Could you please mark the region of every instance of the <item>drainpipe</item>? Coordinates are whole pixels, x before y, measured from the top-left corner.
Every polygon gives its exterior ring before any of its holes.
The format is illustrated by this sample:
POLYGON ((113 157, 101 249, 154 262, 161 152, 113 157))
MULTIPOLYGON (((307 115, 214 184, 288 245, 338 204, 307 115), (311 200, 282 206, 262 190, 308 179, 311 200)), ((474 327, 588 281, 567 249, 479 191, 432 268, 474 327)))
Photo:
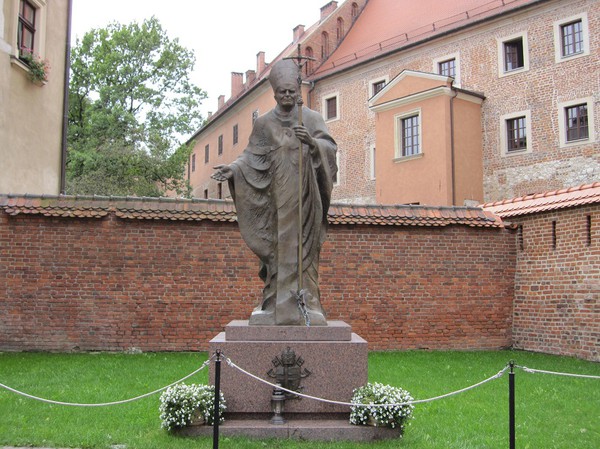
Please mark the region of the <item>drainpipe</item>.
POLYGON ((455 94, 450 98, 450 120, 451 158, 451 179, 452 201, 452 205, 456 207, 456 190, 455 167, 455 148, 454 125, 454 100, 457 96, 458 92, 454 86, 453 87, 454 80, 452 80, 451 88, 455 94))
POLYGON ((60 194, 65 194, 66 186, 66 172, 67 150, 68 117, 70 69, 70 59, 71 51, 70 42, 72 13, 72 0, 68 0, 68 11, 66 37, 65 48, 65 66, 64 81, 63 104, 62 142, 61 143, 61 163, 60 186, 60 194))

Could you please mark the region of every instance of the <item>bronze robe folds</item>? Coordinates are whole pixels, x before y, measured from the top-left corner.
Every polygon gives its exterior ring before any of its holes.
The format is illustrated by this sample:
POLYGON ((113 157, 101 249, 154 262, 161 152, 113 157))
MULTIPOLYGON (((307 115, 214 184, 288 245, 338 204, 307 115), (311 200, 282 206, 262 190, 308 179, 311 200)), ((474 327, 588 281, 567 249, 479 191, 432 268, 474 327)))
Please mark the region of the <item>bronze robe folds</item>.
MULTIPOLYGON (((262 302, 253 312, 249 322, 255 325, 304 325, 305 321, 302 315, 295 295, 298 291, 298 199, 299 172, 298 168, 300 143, 292 128, 298 124, 297 107, 287 116, 280 115, 276 108, 256 120, 247 149, 230 165, 234 176, 228 181, 236 207, 240 231, 246 243, 260 260, 260 277, 265 283, 262 302)), ((328 133, 324 120, 319 114, 307 108, 303 108, 303 121, 316 143, 316 149, 303 144, 302 216, 303 230, 303 288, 311 325, 327 325, 320 301, 318 281, 319 252, 326 237, 327 215, 331 197, 333 177, 337 171, 336 160, 336 143, 328 133)))

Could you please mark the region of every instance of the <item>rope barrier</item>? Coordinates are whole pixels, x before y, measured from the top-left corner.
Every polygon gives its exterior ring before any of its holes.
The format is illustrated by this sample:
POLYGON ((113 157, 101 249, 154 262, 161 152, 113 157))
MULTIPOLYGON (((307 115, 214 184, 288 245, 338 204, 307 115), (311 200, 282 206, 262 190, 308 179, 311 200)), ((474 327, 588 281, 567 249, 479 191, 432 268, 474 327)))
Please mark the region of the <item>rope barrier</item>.
POLYGON ((572 377, 583 378, 596 379, 600 379, 600 376, 569 373, 557 372, 544 370, 534 369, 519 365, 515 365, 515 367, 519 368, 528 373, 534 373, 532 374, 538 373, 555 375, 572 377))
MULTIPOLYGON (((332 400, 309 395, 285 388, 277 384, 272 383, 251 373, 237 365, 229 358, 222 354, 228 365, 246 375, 264 384, 301 397, 327 403, 352 407, 379 407, 402 406, 426 403, 442 399, 463 393, 481 386, 491 381, 502 377, 509 368, 509 364, 494 375, 477 383, 461 389, 441 395, 425 399, 417 400, 394 404, 362 404, 332 400)), ((119 401, 100 403, 77 403, 57 401, 36 396, 23 392, 0 383, 0 387, 17 394, 32 399, 51 404, 67 406, 88 407, 97 407, 117 405, 128 403, 145 398, 165 390, 170 387, 180 383, 193 376, 206 368, 214 358, 214 353, 210 358, 203 363, 199 368, 180 379, 168 385, 153 391, 131 398, 119 401)), ((514 365, 515 367, 519 368, 528 373, 536 373, 593 379, 600 379, 600 376, 569 373, 558 372, 528 368, 524 366, 514 365)))
POLYGON ((295 391, 284 388, 277 384, 274 384, 247 371, 237 365, 227 357, 225 357, 227 364, 254 379, 272 387, 306 398, 332 404, 354 407, 383 407, 412 405, 430 402, 459 394, 478 387, 486 383, 496 379, 502 377, 508 369, 508 366, 505 367, 496 374, 482 381, 468 387, 438 396, 426 399, 410 401, 401 403, 391 404, 360 404, 356 403, 331 400, 308 395, 295 391))
POLYGON ((97 407, 117 405, 128 403, 151 396, 179 383, 180 383, 196 374, 206 368, 210 363, 214 356, 212 356, 207 360, 196 370, 182 378, 166 386, 148 393, 132 398, 119 401, 100 403, 78 403, 64 402, 47 399, 25 393, 0 383, 0 387, 12 392, 28 398, 51 404, 67 406, 86 407, 97 407))

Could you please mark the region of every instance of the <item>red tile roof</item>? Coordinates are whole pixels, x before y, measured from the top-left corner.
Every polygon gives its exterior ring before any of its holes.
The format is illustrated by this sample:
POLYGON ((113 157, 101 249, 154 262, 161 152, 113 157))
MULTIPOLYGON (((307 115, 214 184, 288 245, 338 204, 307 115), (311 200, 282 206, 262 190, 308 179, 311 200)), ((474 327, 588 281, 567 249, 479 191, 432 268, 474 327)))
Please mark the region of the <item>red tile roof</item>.
POLYGON ((525 5, 538 2, 536 0, 369 0, 350 31, 339 46, 322 66, 318 68, 313 77, 318 79, 370 59, 411 46, 419 42, 499 14, 505 13, 525 5))
MULTIPOLYGON (((55 217, 101 218, 111 214, 124 219, 176 220, 197 221, 206 220, 213 221, 235 222, 237 218, 233 202, 217 200, 117 197, 40 196, 24 195, 0 195, 0 208, 9 215, 32 214, 55 217)), ((473 227, 487 227, 502 228, 503 224, 500 218, 487 211, 477 208, 456 207, 353 205, 333 204, 329 211, 329 223, 334 224, 358 224, 400 226, 436 226, 461 225, 473 227)))
POLYGON ((529 195, 522 197, 500 201, 487 203, 481 206, 484 210, 503 218, 529 214, 549 211, 566 208, 600 203, 600 181, 595 183, 564 189, 529 195))

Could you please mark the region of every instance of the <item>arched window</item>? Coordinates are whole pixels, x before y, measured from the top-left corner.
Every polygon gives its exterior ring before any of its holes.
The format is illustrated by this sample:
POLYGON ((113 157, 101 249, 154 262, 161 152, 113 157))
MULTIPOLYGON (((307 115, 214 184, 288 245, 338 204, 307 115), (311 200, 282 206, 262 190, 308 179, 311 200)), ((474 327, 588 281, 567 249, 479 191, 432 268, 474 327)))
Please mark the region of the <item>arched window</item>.
POLYGON ((341 41, 344 36, 344 22, 343 18, 339 17, 337 20, 336 35, 338 44, 341 41))
MULTIPOLYGON (((314 61, 310 60, 307 60, 305 64, 305 75, 307 76, 311 74, 314 68, 314 61)), ((314 58, 314 53, 312 47, 306 47, 305 52, 305 56, 310 58, 314 58)))
POLYGON ((358 5, 357 3, 353 3, 351 9, 351 15, 353 20, 357 18, 358 14, 358 5))
POLYGON ((321 56, 324 60, 328 55, 329 57, 329 36, 327 32, 323 32, 321 38, 321 56))

